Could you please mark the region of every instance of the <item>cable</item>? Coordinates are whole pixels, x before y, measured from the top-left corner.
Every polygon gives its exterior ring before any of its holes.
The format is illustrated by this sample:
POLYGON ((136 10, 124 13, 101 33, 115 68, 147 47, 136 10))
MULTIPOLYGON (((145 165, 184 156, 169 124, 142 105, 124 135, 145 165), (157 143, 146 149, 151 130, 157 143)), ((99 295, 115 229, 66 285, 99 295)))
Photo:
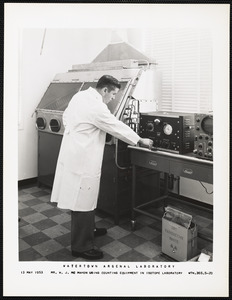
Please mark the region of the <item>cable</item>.
POLYGON ((122 170, 129 169, 130 167, 131 166, 125 167, 126 166, 123 167, 119 166, 118 161, 118 140, 116 137, 115 142, 116 146, 115 153, 115 163, 118 168, 122 170))
POLYGON ((202 185, 205 190, 207 194, 213 194, 213 190, 212 192, 208 192, 207 188, 205 187, 201 181, 199 181, 201 185, 202 185))

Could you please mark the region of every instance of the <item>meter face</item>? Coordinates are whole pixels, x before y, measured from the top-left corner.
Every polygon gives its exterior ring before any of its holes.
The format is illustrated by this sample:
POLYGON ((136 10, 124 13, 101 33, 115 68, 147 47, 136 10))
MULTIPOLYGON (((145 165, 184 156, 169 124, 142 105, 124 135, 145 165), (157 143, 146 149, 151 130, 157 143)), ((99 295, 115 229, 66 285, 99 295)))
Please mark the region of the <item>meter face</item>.
POLYGON ((171 135, 171 134, 173 130, 172 126, 169 124, 165 124, 163 128, 164 133, 167 135, 171 135))

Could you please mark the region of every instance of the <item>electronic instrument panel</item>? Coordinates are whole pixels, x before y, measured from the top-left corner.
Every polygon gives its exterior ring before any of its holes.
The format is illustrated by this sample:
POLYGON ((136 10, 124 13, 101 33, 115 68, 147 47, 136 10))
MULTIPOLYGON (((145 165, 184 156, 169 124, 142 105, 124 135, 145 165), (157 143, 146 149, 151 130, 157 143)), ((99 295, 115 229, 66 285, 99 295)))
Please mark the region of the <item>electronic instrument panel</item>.
POLYGON ((194 140, 194 154, 196 154, 196 157, 211 160, 213 160, 213 115, 209 114, 195 114, 195 119, 194 140))
POLYGON ((145 138, 149 138, 153 140, 153 145, 155 149, 162 150, 182 154, 186 153, 193 152, 194 146, 194 114, 189 113, 167 112, 158 112, 140 114, 140 118, 139 133, 141 137, 145 138))

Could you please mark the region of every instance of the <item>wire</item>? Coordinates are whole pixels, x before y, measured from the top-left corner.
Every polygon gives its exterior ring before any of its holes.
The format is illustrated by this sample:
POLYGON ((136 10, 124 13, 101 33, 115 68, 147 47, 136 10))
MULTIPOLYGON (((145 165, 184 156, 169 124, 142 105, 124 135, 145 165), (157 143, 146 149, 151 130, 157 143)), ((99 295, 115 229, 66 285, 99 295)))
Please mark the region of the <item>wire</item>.
POLYGON ((131 166, 125 167, 127 166, 123 166, 123 167, 118 164, 118 140, 116 137, 115 142, 116 146, 115 153, 115 163, 117 167, 118 168, 122 170, 129 169, 130 167, 131 166))
POLYGON ((208 192, 207 188, 205 187, 201 181, 199 181, 201 185, 202 185, 205 190, 207 194, 213 194, 213 190, 212 192, 208 192))
POLYGON ((41 47, 40 56, 42 53, 44 44, 46 33, 46 29, 45 27, 44 31, 42 43, 41 47))

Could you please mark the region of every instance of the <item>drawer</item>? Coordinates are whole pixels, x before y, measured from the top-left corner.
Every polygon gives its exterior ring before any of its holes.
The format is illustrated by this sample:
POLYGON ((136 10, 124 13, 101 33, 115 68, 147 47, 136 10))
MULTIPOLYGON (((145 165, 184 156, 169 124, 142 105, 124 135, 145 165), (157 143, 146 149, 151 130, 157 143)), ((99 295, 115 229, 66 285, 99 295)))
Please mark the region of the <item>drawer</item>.
POLYGON ((166 158, 161 156, 146 152, 135 151, 131 151, 131 163, 135 165, 147 168, 153 169, 158 171, 163 172, 169 173, 169 160, 166 158))
POLYGON ((213 184, 213 166, 203 166, 195 164, 190 163, 186 163, 170 161, 170 172, 171 174, 192 179, 209 183, 213 184))

